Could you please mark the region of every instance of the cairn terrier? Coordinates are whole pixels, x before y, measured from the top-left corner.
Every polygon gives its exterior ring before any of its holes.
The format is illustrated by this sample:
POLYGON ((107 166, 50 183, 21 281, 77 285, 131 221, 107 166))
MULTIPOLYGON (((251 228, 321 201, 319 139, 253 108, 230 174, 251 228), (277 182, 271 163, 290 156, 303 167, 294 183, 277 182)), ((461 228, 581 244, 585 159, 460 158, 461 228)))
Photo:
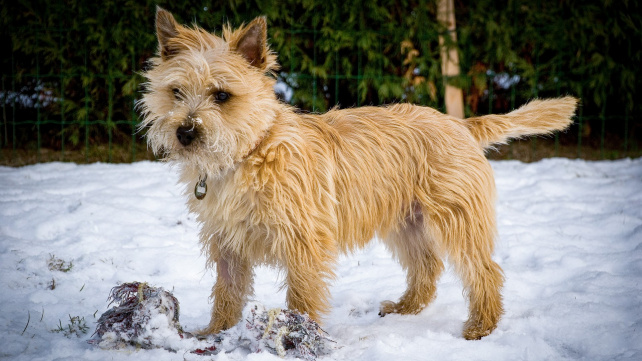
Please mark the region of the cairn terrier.
POLYGON ((284 270, 288 308, 306 313, 318 321, 329 310, 329 287, 339 255, 363 247, 377 235, 407 271, 407 289, 397 302, 382 301, 379 313, 419 314, 435 297, 437 281, 444 268, 443 259, 447 259, 462 279, 469 306, 469 315, 462 334, 467 339, 479 339, 493 332, 503 312, 502 299, 503 271, 492 259, 496 234, 494 177, 483 150, 512 138, 566 129, 578 103, 574 97, 533 101, 509 114, 457 119, 430 108, 407 104, 334 110, 321 114, 301 114, 278 100, 273 89, 278 60, 267 44, 266 18, 260 17, 237 29, 225 26, 220 37, 198 27, 180 26, 170 12, 157 8, 156 22, 159 50, 146 74, 146 90, 140 103, 150 147, 178 167, 190 210, 201 224, 200 241, 210 267, 216 267, 217 279, 212 291, 213 305, 211 320, 204 333, 215 333, 239 323, 244 304, 253 291, 253 267, 264 263, 284 270))

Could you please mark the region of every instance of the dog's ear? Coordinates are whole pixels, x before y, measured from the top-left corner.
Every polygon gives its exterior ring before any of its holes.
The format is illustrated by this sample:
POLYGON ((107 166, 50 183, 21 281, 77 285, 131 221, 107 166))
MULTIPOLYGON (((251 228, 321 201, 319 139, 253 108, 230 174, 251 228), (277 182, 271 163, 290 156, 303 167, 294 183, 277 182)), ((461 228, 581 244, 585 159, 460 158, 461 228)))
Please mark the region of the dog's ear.
POLYGON ((240 28, 232 33, 228 28, 228 33, 226 37, 232 49, 241 55, 253 66, 263 70, 269 70, 273 65, 273 60, 267 44, 267 25, 265 16, 261 16, 256 18, 246 26, 240 28))
POLYGON ((181 26, 176 21, 173 15, 169 12, 157 6, 156 19, 156 26, 157 36, 159 43, 159 52, 162 59, 166 60, 177 54, 180 48, 170 44, 170 39, 177 37, 179 33, 179 29, 181 26))

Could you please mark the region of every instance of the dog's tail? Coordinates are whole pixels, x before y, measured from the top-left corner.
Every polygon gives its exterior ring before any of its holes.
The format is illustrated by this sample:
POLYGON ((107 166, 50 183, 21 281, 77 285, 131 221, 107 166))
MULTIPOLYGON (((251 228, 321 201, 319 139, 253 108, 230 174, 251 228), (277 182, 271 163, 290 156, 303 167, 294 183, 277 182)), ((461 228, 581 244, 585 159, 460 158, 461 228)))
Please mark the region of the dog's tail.
POLYGON ((571 117, 573 116, 578 103, 578 99, 570 96, 543 100, 534 100, 523 106, 507 114, 499 115, 489 115, 467 118, 465 121, 471 132, 484 148, 497 144, 505 143, 512 138, 518 138, 531 135, 548 134, 554 131, 566 129, 572 122, 571 117))

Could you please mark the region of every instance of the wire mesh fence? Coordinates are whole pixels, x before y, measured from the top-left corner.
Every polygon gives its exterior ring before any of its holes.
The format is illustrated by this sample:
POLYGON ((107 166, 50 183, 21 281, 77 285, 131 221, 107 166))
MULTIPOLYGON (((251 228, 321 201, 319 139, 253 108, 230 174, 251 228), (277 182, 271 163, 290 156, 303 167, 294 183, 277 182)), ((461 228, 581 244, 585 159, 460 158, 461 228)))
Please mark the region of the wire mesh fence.
MULTIPOLYGON (((198 7, 192 11, 187 3, 175 13, 186 16, 184 23, 197 22, 209 30, 215 30, 227 21, 235 25, 263 13, 267 14, 272 48, 278 53, 282 67, 275 90, 282 99, 306 111, 323 112, 330 108, 409 102, 445 110, 443 92, 446 82, 464 90, 467 115, 510 111, 532 98, 571 94, 582 98, 582 104, 571 129, 552 138, 521 141, 489 155, 493 157, 533 160, 548 156, 560 156, 605 159, 642 155, 640 145, 641 109, 636 102, 639 79, 629 73, 629 63, 638 60, 642 45, 640 29, 608 43, 621 49, 595 49, 595 44, 583 44, 585 38, 575 38, 585 28, 569 28, 566 21, 536 17, 538 9, 550 8, 558 2, 536 1, 508 1, 504 11, 491 13, 482 5, 458 5, 456 9, 458 42, 443 45, 457 47, 460 56, 461 76, 443 77, 440 70, 439 36, 446 29, 435 21, 435 3, 430 1, 382 1, 364 8, 359 2, 348 1, 341 11, 329 18, 327 4, 293 5, 286 1, 274 8, 263 5, 253 8, 228 5, 198 7), (624 63, 608 54, 624 52, 624 63)), ((137 131, 139 120, 135 104, 140 95, 141 73, 156 47, 153 23, 154 6, 152 2, 137 5, 121 1, 108 1, 102 5, 32 1, 25 4, 8 5, 3 17, 2 65, 0 147, 0 164, 18 165, 43 161, 124 162, 154 158, 147 150, 143 134, 137 131)), ((577 10, 562 2, 561 8, 546 11, 562 11, 561 16, 593 16, 569 13, 577 10)), ((631 21, 640 26, 638 16, 631 21)))
MULTIPOLYGON (((136 129, 139 121, 135 109, 136 100, 134 95, 116 99, 115 94, 121 84, 126 83, 138 75, 113 72, 105 74, 89 72, 86 66, 81 73, 72 73, 64 72, 62 63, 58 73, 40 73, 39 59, 36 59, 36 73, 16 73, 15 61, 12 56, 11 74, 3 74, 1 96, 3 111, 2 143, 4 162, 39 162, 45 160, 71 160, 83 162, 96 161, 135 161, 140 150, 140 138, 136 129), (100 87, 105 90, 99 101, 91 100, 91 85, 100 87), (66 95, 74 92, 80 94, 77 101, 67 99, 66 95), (125 150, 132 157, 114 156, 116 146, 121 154, 125 150), (117 102, 120 109, 116 112, 117 102), (96 117, 95 113, 103 116, 96 117)), ((88 55, 86 50, 83 52, 86 65, 88 55)), ((68 35, 61 31, 59 36, 68 35)), ((134 60, 132 54, 132 70, 134 60)))

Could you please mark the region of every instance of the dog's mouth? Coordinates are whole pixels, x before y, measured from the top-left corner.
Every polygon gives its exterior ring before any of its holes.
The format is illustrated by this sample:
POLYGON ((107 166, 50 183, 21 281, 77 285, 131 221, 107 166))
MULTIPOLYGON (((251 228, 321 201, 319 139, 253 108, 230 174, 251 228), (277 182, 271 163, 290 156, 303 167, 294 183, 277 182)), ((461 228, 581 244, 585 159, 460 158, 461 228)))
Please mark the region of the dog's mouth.
POLYGON ((150 146, 155 154, 166 162, 172 163, 182 168, 194 169, 198 173, 208 175, 210 179, 216 179, 228 169, 233 168, 235 164, 234 157, 237 145, 236 136, 215 121, 206 121, 199 116, 188 116, 183 121, 170 117, 173 114, 169 114, 165 117, 160 117, 154 122, 148 122, 146 137, 150 146))
POLYGON ((207 174, 213 179, 217 178, 219 174, 234 166, 233 147, 227 139, 218 134, 205 134, 205 130, 198 127, 180 126, 176 129, 175 139, 169 150, 165 148, 165 160, 181 164, 188 167, 196 169, 202 175, 207 174))

